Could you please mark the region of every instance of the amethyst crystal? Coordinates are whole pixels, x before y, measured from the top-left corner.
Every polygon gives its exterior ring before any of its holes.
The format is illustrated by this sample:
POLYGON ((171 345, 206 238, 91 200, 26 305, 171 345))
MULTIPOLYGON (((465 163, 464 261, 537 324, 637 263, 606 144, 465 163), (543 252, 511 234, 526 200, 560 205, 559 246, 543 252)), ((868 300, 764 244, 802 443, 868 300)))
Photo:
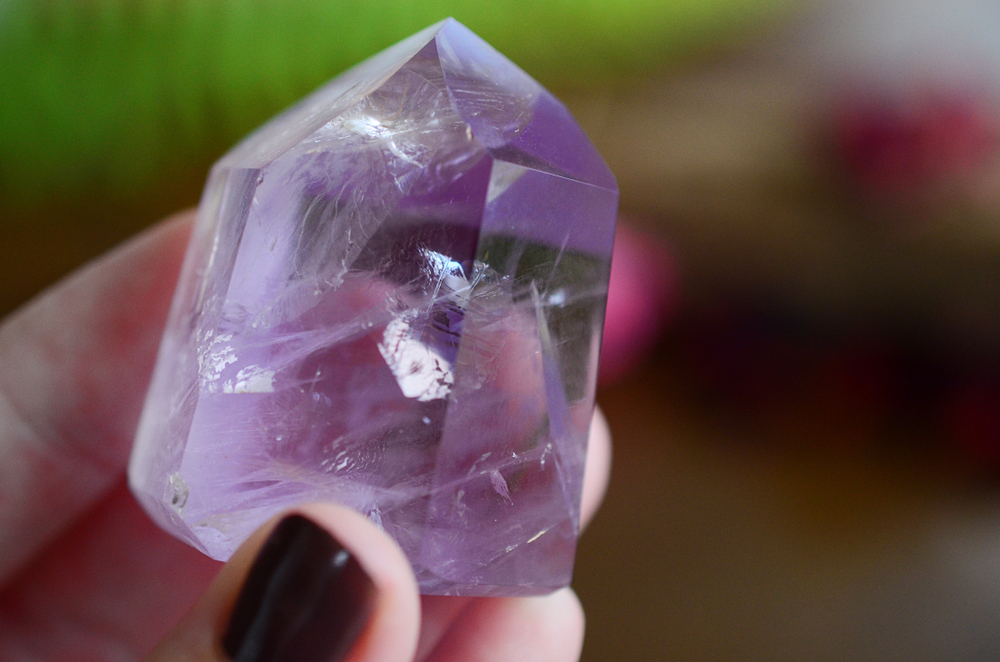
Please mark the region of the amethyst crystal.
POLYGON ((424 593, 517 596, 546 592, 569 583, 577 537, 586 442, 591 415, 618 195, 613 175, 562 104, 465 27, 450 19, 411 37, 342 75, 250 136, 215 164, 209 179, 154 373, 129 471, 132 490, 159 525, 213 557, 225 560, 253 530, 276 511, 309 500, 334 500, 363 512, 397 541, 411 560, 424 593))

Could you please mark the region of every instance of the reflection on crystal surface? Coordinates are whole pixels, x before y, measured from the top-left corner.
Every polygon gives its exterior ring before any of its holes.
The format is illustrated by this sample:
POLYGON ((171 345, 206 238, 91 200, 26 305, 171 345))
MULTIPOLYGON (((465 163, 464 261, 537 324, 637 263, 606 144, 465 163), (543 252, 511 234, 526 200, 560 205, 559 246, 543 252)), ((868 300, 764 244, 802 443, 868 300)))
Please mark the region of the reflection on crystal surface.
POLYGON ((514 595, 548 592, 569 582, 577 534, 586 440, 590 420, 617 201, 615 179, 560 102, 468 30, 450 19, 357 66, 259 130, 217 163, 210 177, 151 385, 130 468, 132 490, 160 525, 215 558, 226 559, 253 529, 278 510, 308 500, 334 500, 363 512, 396 539, 410 557, 424 593, 514 595))

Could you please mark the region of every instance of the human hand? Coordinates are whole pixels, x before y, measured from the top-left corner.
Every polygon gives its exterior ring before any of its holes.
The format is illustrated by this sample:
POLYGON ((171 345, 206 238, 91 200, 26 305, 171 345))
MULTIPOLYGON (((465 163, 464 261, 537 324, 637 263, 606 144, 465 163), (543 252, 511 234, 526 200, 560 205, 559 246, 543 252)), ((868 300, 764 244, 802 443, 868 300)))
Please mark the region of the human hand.
MULTIPOLYGON (((137 660, 148 654, 150 662, 181 660, 283 660, 307 662, 306 657, 256 657, 246 626, 229 621, 235 605, 259 616, 276 607, 271 616, 258 622, 270 636, 288 636, 278 623, 282 615, 302 617, 296 641, 318 636, 305 631, 322 623, 312 659, 391 662, 429 661, 576 660, 581 653, 583 612, 570 588, 539 598, 469 598, 419 597, 409 564, 394 543, 360 515, 331 504, 306 504, 294 511, 306 517, 287 519, 263 556, 280 557, 289 540, 312 539, 327 550, 309 557, 324 564, 337 554, 337 540, 357 562, 339 575, 357 590, 330 588, 325 597, 328 609, 312 610, 293 599, 303 593, 287 592, 266 560, 248 581, 248 572, 281 516, 260 528, 224 567, 161 531, 144 515, 127 490, 124 469, 192 220, 188 213, 148 232, 65 280, 0 325, 0 509, 0 660, 137 660), (262 583, 270 583, 269 598, 253 597, 262 583), (339 645, 343 656, 330 658, 339 645)), ((583 501, 583 521, 591 518, 605 490, 611 449, 607 426, 598 414, 592 427, 583 501)))

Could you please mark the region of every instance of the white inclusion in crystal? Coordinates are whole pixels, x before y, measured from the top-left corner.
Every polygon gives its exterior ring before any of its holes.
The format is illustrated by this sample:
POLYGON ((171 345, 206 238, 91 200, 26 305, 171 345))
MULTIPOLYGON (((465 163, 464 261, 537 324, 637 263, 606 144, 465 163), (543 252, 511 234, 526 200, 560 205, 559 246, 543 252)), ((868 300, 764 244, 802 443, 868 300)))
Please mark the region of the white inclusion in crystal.
POLYGON ((437 352, 419 340, 418 333, 411 328, 413 316, 408 315, 391 320, 383 333, 383 341, 378 344, 378 348, 406 398, 414 398, 422 402, 446 398, 455 379, 449 362, 437 352))
POLYGON ((420 252, 421 256, 426 262, 432 272, 436 274, 449 274, 454 273, 461 274, 461 266, 456 262, 447 256, 439 252, 424 248, 420 248, 420 252))
POLYGON ((179 514, 183 514, 183 509, 186 504, 189 494, 189 488, 178 471, 169 475, 167 500, 173 510, 179 514))
POLYGON ((376 139, 383 138, 390 135, 390 131, 376 118, 369 115, 365 115, 361 117, 349 119, 344 122, 344 128, 357 135, 370 139, 376 139))
POLYGON ((542 530, 538 532, 526 541, 526 544, 529 544, 537 540, 547 533, 551 528, 551 527, 542 530))
POLYGON ((371 140, 378 140, 383 141, 386 147, 393 155, 402 160, 418 167, 422 165, 404 153, 398 146, 393 137, 400 132, 393 127, 384 124, 377 118, 367 115, 357 118, 352 118, 344 122, 344 128, 355 134, 371 140))
POLYGON ((490 472, 490 477, 491 483, 494 489, 509 505, 513 505, 513 503, 509 493, 509 489, 506 481, 500 472, 496 468, 490 472))
POLYGON ((217 391, 218 387, 215 383, 227 366, 237 361, 235 348, 227 344, 233 337, 232 333, 215 338, 208 347, 200 351, 198 356, 199 372, 202 382, 202 387, 208 392, 213 393, 217 391))
POLYGON ((548 443, 543 451, 541 455, 540 462, 540 468, 544 469, 546 462, 546 456, 552 452, 552 444, 548 443))
POLYGON ((275 370, 266 370, 258 366, 254 365, 242 369, 238 372, 235 384, 228 380, 223 386, 223 393, 237 394, 256 393, 267 393, 274 392, 274 380, 275 370))
POLYGON ((420 251, 424 261, 423 266, 428 278, 436 283, 432 298, 432 302, 437 299, 443 288, 447 299, 455 302, 464 310, 467 306, 470 295, 470 285, 459 263, 440 253, 425 248, 420 251))
POLYGON ((480 463, 486 461, 492 454, 492 450, 482 455, 479 459, 474 462, 470 468, 467 473, 467 478, 472 476, 477 470, 480 463))

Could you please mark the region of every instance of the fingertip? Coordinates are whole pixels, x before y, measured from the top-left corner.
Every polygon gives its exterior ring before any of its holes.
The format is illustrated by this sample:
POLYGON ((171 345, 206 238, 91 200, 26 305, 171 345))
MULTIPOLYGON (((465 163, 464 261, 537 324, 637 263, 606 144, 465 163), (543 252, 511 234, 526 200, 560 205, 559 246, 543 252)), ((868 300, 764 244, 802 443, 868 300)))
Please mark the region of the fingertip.
POLYGON ((612 456, 611 433, 606 419, 599 408, 595 408, 594 414, 591 425, 583 487, 583 494, 581 506, 581 526, 586 526, 596 513, 606 493, 609 481, 612 456))
POLYGON ((551 612, 558 614, 562 621, 558 626, 559 630, 566 638, 567 650, 561 653, 567 659, 576 660, 580 657, 584 640, 586 625, 585 611, 576 593, 567 586, 544 599, 552 601, 548 608, 551 612))
POLYGON ((420 615, 416 583, 407 560, 395 543, 362 516, 338 505, 307 504, 270 520, 239 548, 189 614, 154 651, 146 662, 191 659, 231 662, 268 662, 293 658, 301 662, 410 662, 416 648, 420 615))
POLYGON ((398 545, 366 518, 354 511, 328 503, 307 504, 297 510, 325 528, 354 554, 377 588, 376 600, 370 622, 346 660, 350 662, 394 660, 411 660, 415 652, 420 625, 420 605, 417 584, 409 562, 398 545))
POLYGON ((565 588, 546 596, 523 598, 499 598, 477 601, 462 615, 460 627, 453 627, 434 651, 431 658, 437 662, 499 662, 515 659, 521 662, 576 662, 582 650, 585 623, 583 610, 577 597, 571 589, 565 588))

